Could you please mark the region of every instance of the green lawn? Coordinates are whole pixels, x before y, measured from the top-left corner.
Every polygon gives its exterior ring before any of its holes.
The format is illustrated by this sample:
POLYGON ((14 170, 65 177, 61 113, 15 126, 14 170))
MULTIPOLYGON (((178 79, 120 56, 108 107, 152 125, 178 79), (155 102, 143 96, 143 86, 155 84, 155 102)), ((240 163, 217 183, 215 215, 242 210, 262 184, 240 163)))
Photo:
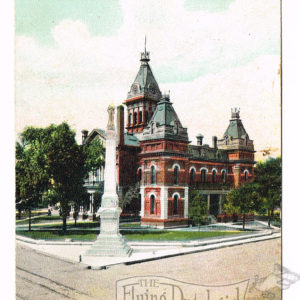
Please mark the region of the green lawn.
MULTIPOLYGON (((143 232, 139 231, 131 231, 121 230, 121 233, 126 236, 127 240, 160 241, 180 241, 195 240, 203 238, 215 237, 220 236, 231 235, 241 233, 240 231, 222 231, 204 232, 196 231, 192 232, 182 231, 163 231, 159 230, 153 231, 148 230, 143 232)), ((17 231, 17 234, 37 239, 54 240, 61 239, 87 240, 91 241, 96 239, 97 234, 95 231, 83 230, 68 230, 66 235, 63 235, 61 230, 41 230, 37 231, 17 231)))
MULTIPOLYGON (((57 220, 61 220, 61 217, 59 216, 52 216, 44 215, 42 216, 36 216, 31 219, 31 223, 34 224, 42 223, 47 222, 49 222, 57 220)), ((24 219, 20 220, 16 220, 16 225, 25 225, 29 223, 28 219, 24 219)))

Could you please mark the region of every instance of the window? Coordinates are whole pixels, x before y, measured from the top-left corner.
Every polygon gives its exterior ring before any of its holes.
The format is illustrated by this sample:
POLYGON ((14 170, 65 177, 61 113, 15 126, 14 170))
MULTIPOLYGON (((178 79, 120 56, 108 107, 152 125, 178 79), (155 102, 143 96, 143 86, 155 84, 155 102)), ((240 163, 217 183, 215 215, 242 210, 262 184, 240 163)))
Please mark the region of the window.
POLYGON ((248 179, 248 171, 245 171, 245 181, 249 180, 248 179))
POLYGON ((149 114, 148 116, 148 111, 146 111, 145 116, 145 121, 148 122, 149 114))
POLYGON ((178 168, 179 170, 178 166, 175 166, 174 169, 174 184, 178 184, 178 168))
POLYGON ((178 195, 174 195, 174 201, 173 214, 176 215, 178 214, 178 195))
POLYGON ((201 174, 201 182, 204 183, 206 182, 207 173, 206 169, 202 169, 201 174))
POLYGON ((130 126, 132 123, 132 113, 130 113, 128 117, 128 122, 130 126))
POLYGON ((151 202, 151 209, 150 213, 153 214, 155 213, 155 196, 153 195, 152 194, 150 198, 151 202))
POLYGON ((195 169, 191 169, 190 174, 190 182, 192 185, 195 181, 195 169))
POLYGON ((151 166, 151 184, 155 184, 156 180, 155 167, 153 166, 151 166))
POLYGON ((140 168, 138 171, 138 181, 141 182, 142 178, 142 171, 140 168))
POLYGON ((143 122, 142 117, 142 111, 139 111, 139 123, 142 123, 143 122))
POLYGON ((216 181, 216 170, 213 170, 212 175, 212 182, 215 183, 216 181))
POLYGON ((222 182, 225 183, 226 181, 226 172, 224 169, 222 172, 222 182))
POLYGON ((137 112, 134 112, 134 118, 133 123, 136 124, 137 124, 137 112))

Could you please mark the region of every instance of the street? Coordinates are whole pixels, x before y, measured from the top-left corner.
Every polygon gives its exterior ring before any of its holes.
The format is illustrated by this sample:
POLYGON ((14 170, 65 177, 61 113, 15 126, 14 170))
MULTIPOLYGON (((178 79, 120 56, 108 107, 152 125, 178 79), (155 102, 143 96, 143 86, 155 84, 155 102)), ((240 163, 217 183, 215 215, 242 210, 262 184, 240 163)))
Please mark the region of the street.
MULTIPOLYGON (((229 284, 250 278, 249 288, 253 283, 255 279, 266 277, 274 272, 274 264, 281 264, 281 240, 276 239, 242 245, 215 250, 173 257, 144 263, 129 265, 117 265, 105 270, 88 270, 83 264, 67 262, 41 253, 18 243, 16 249, 16 299, 41 299, 45 300, 52 299, 115 299, 115 288, 117 280, 140 275, 152 275, 163 276, 191 283, 213 285, 229 284)), ((258 289, 252 289, 251 293, 248 293, 246 299, 252 300, 257 299, 263 299, 258 289)), ((280 291, 276 288, 272 299, 280 299, 280 291)))

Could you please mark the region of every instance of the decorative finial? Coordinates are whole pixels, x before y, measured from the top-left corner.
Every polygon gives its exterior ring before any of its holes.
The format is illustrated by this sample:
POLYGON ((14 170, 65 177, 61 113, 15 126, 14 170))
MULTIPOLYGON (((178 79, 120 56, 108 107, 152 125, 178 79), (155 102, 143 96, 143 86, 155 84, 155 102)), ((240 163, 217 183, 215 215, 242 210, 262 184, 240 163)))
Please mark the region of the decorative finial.
POLYGON ((140 62, 141 60, 142 64, 147 64, 150 60, 150 54, 151 53, 147 52, 146 47, 146 34, 145 36, 145 41, 144 48, 144 52, 141 53, 141 57, 140 62))
POLYGON ((236 108, 231 108, 231 118, 234 119, 239 119, 240 117, 240 108, 238 108, 234 107, 236 108))

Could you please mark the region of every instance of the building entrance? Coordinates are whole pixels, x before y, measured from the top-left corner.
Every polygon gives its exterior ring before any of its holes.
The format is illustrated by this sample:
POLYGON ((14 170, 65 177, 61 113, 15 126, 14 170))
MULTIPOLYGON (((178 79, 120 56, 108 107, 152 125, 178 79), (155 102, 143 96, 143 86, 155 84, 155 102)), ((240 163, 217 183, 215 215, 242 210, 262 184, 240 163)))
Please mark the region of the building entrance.
POLYGON ((219 195, 217 194, 211 194, 210 197, 210 208, 209 212, 210 214, 215 216, 216 217, 217 217, 219 210, 219 195))

